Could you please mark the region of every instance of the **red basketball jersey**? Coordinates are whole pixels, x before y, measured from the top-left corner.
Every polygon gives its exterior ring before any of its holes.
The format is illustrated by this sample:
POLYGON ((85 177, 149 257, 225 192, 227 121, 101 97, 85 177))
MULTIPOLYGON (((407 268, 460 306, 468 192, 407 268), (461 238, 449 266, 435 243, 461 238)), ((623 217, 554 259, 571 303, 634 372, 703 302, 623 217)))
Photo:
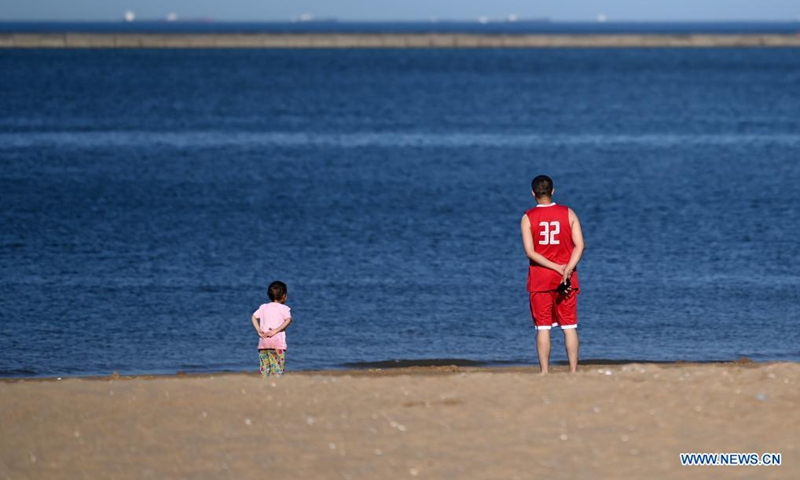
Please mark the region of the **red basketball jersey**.
MULTIPOLYGON (((554 263, 565 265, 569 263, 574 247, 569 219, 569 211, 568 207, 553 203, 546 205, 539 205, 525 212, 530 222, 533 241, 535 251, 554 263)), ((538 292, 556 290, 561 282, 562 276, 555 271, 537 264, 531 261, 528 276, 528 292, 538 292)), ((574 290, 579 288, 577 270, 571 276, 571 285, 574 290)))

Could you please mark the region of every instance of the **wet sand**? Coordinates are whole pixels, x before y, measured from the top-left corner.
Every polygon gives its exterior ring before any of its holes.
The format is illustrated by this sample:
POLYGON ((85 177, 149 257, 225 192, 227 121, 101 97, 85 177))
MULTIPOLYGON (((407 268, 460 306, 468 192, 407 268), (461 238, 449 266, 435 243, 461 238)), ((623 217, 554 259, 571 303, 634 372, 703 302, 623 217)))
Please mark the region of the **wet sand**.
POLYGON ((290 478, 294 479, 461 478, 711 478, 800 478, 800 363, 730 364, 635 364, 585 367, 576 375, 568 375, 561 366, 544 378, 533 367, 487 368, 444 366, 376 370, 290 373, 279 379, 264 381, 254 374, 184 375, 157 377, 112 377, 91 379, 5 380, 0 382, 0 478, 290 478), (679 457, 682 452, 782 453, 781 467, 681 467, 679 457))
POLYGON ((611 47, 800 47, 800 32, 796 34, 592 34, 580 35, 558 34, 510 34, 406 33, 359 34, 329 33, 305 34, 168 34, 142 33, 135 34, 115 33, 74 33, 64 32, 47 34, 25 33, 0 34, 0 48, 282 48, 512 48, 611 47))

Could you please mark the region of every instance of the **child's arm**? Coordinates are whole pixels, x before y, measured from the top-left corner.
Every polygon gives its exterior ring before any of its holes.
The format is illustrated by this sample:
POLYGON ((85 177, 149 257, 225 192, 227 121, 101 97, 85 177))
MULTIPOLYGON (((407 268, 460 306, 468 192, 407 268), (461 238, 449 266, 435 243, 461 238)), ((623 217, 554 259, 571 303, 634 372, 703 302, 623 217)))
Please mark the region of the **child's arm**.
POLYGON ((292 321, 292 317, 289 317, 278 327, 276 329, 272 329, 266 332, 264 332, 266 336, 265 338, 268 338, 273 336, 285 330, 289 325, 292 321))
POLYGON ((251 320, 254 327, 261 338, 267 338, 269 337, 265 335, 267 334, 261 330, 260 327, 259 319, 254 315, 252 315, 251 320))

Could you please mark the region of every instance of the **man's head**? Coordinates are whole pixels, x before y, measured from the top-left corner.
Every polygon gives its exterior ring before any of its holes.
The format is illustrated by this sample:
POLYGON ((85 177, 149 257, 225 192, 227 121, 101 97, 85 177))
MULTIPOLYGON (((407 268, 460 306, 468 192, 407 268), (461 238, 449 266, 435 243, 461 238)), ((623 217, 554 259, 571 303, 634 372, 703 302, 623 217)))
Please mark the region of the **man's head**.
POLYGON ((539 175, 534 178, 531 183, 531 187, 533 195, 538 199, 545 197, 551 197, 554 191, 554 187, 553 182, 551 178, 545 175, 539 175))
POLYGON ((267 292, 269 299, 274 302, 278 302, 285 301, 287 294, 287 288, 286 284, 280 281, 274 281, 268 286, 267 292))

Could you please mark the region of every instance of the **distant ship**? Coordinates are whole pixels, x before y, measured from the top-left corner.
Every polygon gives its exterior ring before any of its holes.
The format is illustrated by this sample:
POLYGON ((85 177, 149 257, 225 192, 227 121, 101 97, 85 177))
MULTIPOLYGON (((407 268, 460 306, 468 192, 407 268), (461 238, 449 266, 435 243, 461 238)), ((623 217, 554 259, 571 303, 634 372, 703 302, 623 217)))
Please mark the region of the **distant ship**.
POLYGON ((135 19, 135 12, 131 11, 125 11, 124 14, 124 21, 127 22, 133 22, 135 19))

